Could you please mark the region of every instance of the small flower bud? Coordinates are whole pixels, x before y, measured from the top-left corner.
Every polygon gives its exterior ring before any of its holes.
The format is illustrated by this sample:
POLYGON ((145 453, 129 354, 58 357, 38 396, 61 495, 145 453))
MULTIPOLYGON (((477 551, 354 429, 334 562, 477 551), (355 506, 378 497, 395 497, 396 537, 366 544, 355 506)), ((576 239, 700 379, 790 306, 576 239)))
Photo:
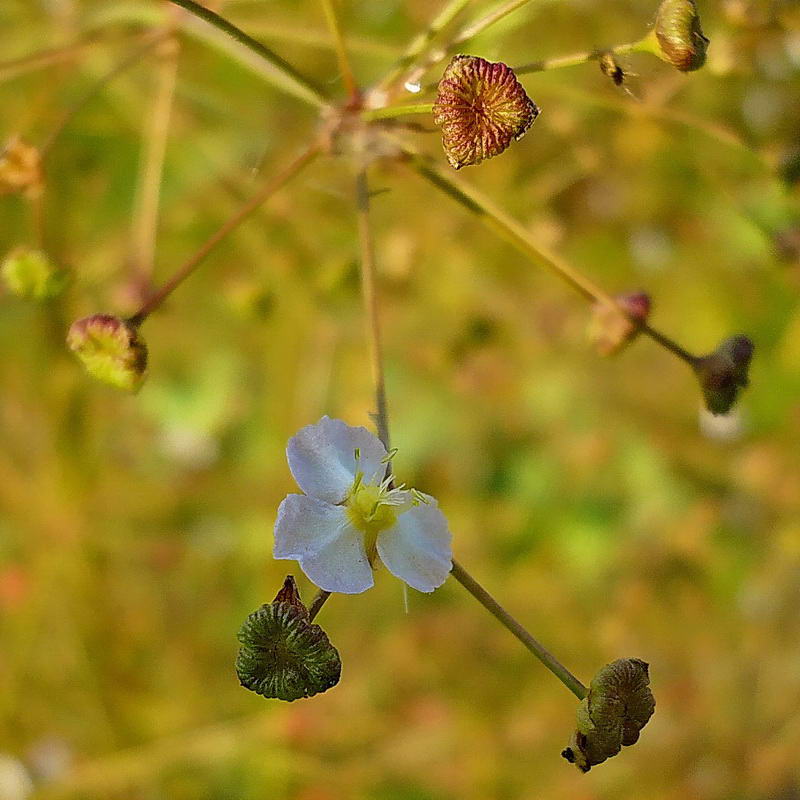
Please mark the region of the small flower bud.
POLYGON ((655 33, 659 46, 661 58, 681 71, 687 72, 697 70, 705 64, 706 52, 709 41, 703 33, 695 0, 663 0, 658 10, 655 25, 655 33))
POLYGON ((618 659, 603 667, 592 680, 587 696, 581 702, 577 711, 577 729, 561 756, 585 773, 594 766, 617 754, 623 746, 630 746, 638 740, 640 731, 647 723, 655 710, 655 700, 649 687, 648 664, 638 659, 618 659))
POLYGON ((120 318, 104 314, 97 314, 79 320, 71 325, 67 338, 67 345, 83 363, 87 371, 94 377, 103 382, 129 392, 136 392, 144 381, 147 363, 147 349, 135 326, 120 318))
POLYGON ((0 151, 0 195, 26 191, 35 192, 41 187, 42 179, 41 157, 38 149, 22 141, 18 136, 13 136, 0 151))
POLYGON ((310 623, 308 611, 302 602, 292 575, 287 577, 283 586, 272 603, 263 605, 247 617, 238 634, 241 645, 236 661, 236 669, 241 685, 265 697, 291 701, 321 693, 336 685, 341 676, 341 662, 337 651, 319 625, 310 623))
POLYGON ((25 247, 20 247, 12 251, 0 265, 0 274, 4 283, 10 292, 24 298, 37 301, 49 300, 61 293, 69 281, 69 274, 67 270, 55 266, 43 252, 25 247))
POLYGON ((539 114, 539 108, 528 96, 511 68, 503 63, 494 63, 475 56, 457 55, 450 61, 439 84, 434 113, 434 123, 442 127, 443 148, 449 162, 455 169, 480 163, 503 152, 512 141, 521 139, 539 114))
POLYGON ((754 349, 752 341, 745 335, 735 335, 723 341, 713 352, 696 360, 695 371, 702 390, 706 406, 713 415, 728 414, 733 406, 741 389, 748 385, 748 372, 754 349))
POLYGON ((636 322, 646 323, 651 307, 651 301, 648 294, 642 292, 619 294, 614 298, 624 313, 606 303, 595 303, 588 331, 589 338, 601 356, 610 356, 619 352, 638 335, 639 329, 636 322))

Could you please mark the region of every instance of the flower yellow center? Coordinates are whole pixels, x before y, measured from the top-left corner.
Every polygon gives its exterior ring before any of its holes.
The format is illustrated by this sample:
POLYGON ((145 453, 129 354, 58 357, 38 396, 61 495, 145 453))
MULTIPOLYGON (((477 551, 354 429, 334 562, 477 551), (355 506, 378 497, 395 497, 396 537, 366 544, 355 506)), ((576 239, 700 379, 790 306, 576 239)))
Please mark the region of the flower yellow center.
POLYGON ((379 485, 356 485, 346 501, 346 511, 349 522, 357 529, 366 535, 366 543, 368 553, 380 532, 391 527, 396 523, 399 509, 397 505, 388 501, 388 492, 379 485))

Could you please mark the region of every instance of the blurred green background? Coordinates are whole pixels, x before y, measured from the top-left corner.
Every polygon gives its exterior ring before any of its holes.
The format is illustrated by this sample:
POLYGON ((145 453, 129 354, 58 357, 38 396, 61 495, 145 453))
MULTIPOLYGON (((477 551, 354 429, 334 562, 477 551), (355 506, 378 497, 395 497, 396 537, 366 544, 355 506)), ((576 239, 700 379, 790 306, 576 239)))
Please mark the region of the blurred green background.
MULTIPOLYGON (((283 455, 288 436, 325 413, 368 426, 373 400, 358 280, 351 165, 327 156, 299 176, 217 251, 143 328, 151 352, 149 381, 135 397, 92 383, 62 344, 70 321, 93 312, 132 313, 145 256, 137 248, 137 194, 160 97, 168 97, 170 52, 152 52, 87 103, 56 139, 47 164, 46 220, 51 254, 74 271, 70 289, 48 305, 0 295, 0 797, 257 800, 612 800, 795 800, 800 797, 800 130, 800 9, 794 0, 699 0, 710 56, 702 71, 685 76, 649 55, 630 58, 632 100, 590 64, 521 79, 543 113, 527 136, 501 157, 457 176, 492 195, 542 241, 612 292, 644 288, 654 297, 653 322, 693 352, 708 352, 729 333, 746 332, 756 343, 751 386, 740 401, 736 436, 699 425, 699 392, 687 367, 646 339, 611 361, 598 358, 586 341, 587 307, 552 276, 539 271, 399 163, 371 169, 379 268, 395 467, 400 479, 437 497, 451 524, 456 556, 585 682, 607 661, 631 655, 648 661, 658 708, 637 745, 583 776, 558 756, 573 730, 576 701, 453 580, 429 597, 412 592, 406 615, 400 584, 384 571, 365 595, 331 598, 319 618, 343 657, 343 681, 326 695, 288 705, 240 689, 233 667, 238 626, 249 612, 271 599, 288 570, 297 575, 307 601, 314 590, 293 564, 271 559, 273 517, 284 494, 296 490, 283 455)), ((240 63, 190 34, 181 34, 166 147, 154 277, 160 283, 265 179, 297 153, 318 125, 312 109, 282 94, 240 63)), ((103 35, 68 60, 24 72, 0 64, 0 140, 17 133, 40 145, 93 83, 135 48, 144 22, 165 19, 166 3, 119 0, 5 0, 0 7, 0 53, 3 62, 70 42, 103 24, 103 35)), ((637 39, 654 19, 656 0, 534 0, 473 41, 466 51, 513 64, 637 39)), ((342 91, 321 5, 315 0, 228 0, 215 6, 338 96, 342 91)), ((439 6, 424 0, 343 0, 339 6, 360 81, 376 81, 439 6)), ((29 208, 21 197, 1 197, 0 249, 33 242, 29 208)), ((444 163, 436 131, 404 134, 444 163)), ((462 19, 477 17, 493 5, 475 0, 462 19)))

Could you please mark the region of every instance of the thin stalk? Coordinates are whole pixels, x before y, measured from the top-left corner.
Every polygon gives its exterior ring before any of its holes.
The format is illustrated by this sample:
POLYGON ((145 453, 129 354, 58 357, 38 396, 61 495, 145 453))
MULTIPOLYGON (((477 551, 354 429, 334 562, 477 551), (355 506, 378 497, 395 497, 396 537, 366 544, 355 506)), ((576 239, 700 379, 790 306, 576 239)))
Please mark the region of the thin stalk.
POLYGON ((382 341, 378 301, 374 244, 369 220, 370 206, 369 188, 365 169, 360 169, 356 177, 356 208, 361 256, 360 262, 362 293, 367 319, 367 333, 376 401, 376 422, 379 438, 388 452, 390 448, 388 413, 382 352, 382 341))
POLYGON ((451 41, 450 45, 451 49, 473 38, 494 24, 513 12, 530 2, 530 0, 507 0, 507 2, 500 3, 490 12, 462 29, 458 33, 451 41))
POLYGON ((14 59, 0 62, 0 82, 12 79, 29 72, 76 58, 90 45, 99 38, 99 32, 94 32, 71 44, 58 48, 47 49, 14 59))
POLYGON ((253 38, 221 16, 191 0, 171 0, 169 1, 183 8, 219 30, 240 44, 245 46, 268 63, 286 79, 287 85, 293 87, 295 95, 305 99, 320 107, 327 107, 327 101, 319 89, 314 84, 280 56, 265 45, 253 38))
POLYGON ((240 209, 191 256, 160 289, 155 292, 128 321, 137 327, 154 311, 158 308, 175 289, 186 280, 216 247, 232 232, 276 192, 297 174, 319 154, 320 148, 318 144, 313 144, 294 160, 283 170, 276 175, 252 198, 240 209))
POLYGON ((412 165, 421 176, 475 214, 483 224, 490 228, 529 259, 556 275, 587 300, 592 303, 600 303, 610 307, 629 320, 642 332, 692 367, 696 365, 696 358, 661 332, 629 315, 608 293, 560 257, 546 249, 534 239, 521 223, 511 217, 476 189, 457 184, 443 170, 414 153, 406 151, 412 165))
POLYGON ((179 47, 177 40, 169 39, 164 42, 165 49, 161 56, 161 62, 158 73, 152 112, 145 131, 141 162, 133 214, 132 247, 132 261, 137 274, 148 285, 153 272, 163 172, 171 116, 177 82, 179 47))
POLYGON ((332 593, 322 589, 319 589, 308 608, 309 616, 309 621, 313 621, 321 609, 332 593))
POLYGON ((463 9, 469 4, 472 0, 448 0, 437 16, 432 20, 427 29, 414 38, 404 53, 377 85, 378 90, 384 90, 400 77, 405 70, 411 67, 428 46, 443 29, 448 26, 463 9))
POLYGON ((636 52, 652 52, 652 37, 648 35, 642 39, 632 42, 605 49, 599 49, 545 59, 524 64, 514 68, 514 72, 518 75, 551 70, 574 66, 597 60, 605 54, 616 55, 624 55, 636 52))
POLYGON ((328 26, 333 37, 336 54, 342 79, 350 99, 355 100, 359 95, 359 90, 354 75, 348 54, 338 16, 334 4, 335 0, 321 0, 328 26))
POLYGON ((47 156, 60 135, 75 117, 111 82, 129 69, 138 64, 141 59, 171 34, 170 30, 159 30, 155 32, 151 31, 143 37, 142 43, 115 66, 96 81, 87 92, 74 103, 65 113, 40 148, 43 159, 47 156))
POLYGON ((424 103, 422 104, 415 104, 391 106, 367 110, 361 112, 361 119, 368 122, 377 120, 394 118, 405 115, 424 114, 432 114, 434 109, 434 103, 424 103))
POLYGON ((507 611, 454 559, 451 574, 474 597, 524 645, 527 649, 535 655, 548 670, 553 674, 580 700, 587 696, 588 690, 578 679, 507 611))

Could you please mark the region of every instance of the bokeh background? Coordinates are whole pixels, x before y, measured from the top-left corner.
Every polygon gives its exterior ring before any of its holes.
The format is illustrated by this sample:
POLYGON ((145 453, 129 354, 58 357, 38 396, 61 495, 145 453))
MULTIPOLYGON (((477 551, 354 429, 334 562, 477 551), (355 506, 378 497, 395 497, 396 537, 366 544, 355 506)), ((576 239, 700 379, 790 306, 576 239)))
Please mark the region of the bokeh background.
MULTIPOLYGON (((307 600, 314 591, 293 563, 272 560, 272 528, 279 501, 295 488, 283 456, 287 437, 325 413, 368 426, 373 402, 358 278, 351 164, 326 157, 305 171, 219 249, 142 329, 151 351, 149 380, 136 397, 91 382, 62 344, 70 320, 95 312, 131 313, 150 257, 141 243, 143 166, 160 145, 156 115, 170 109, 153 280, 160 282, 316 131, 315 113, 188 28, 175 48, 152 52, 97 93, 62 130, 49 155, 45 214, 51 254, 74 271, 68 292, 40 306, 3 293, 0 303, 0 797, 144 800, 515 800, 519 799, 794 800, 800 797, 800 255, 800 10, 794 0, 699 0, 710 48, 707 67, 686 76, 646 54, 629 59, 631 99, 592 64, 522 78, 543 113, 527 136, 501 157, 457 175, 493 196, 535 234, 610 291, 646 288, 654 298, 653 322, 694 352, 709 352, 727 334, 746 332, 757 343, 751 383, 733 419, 712 426, 701 419, 698 387, 686 366, 646 339, 612 360, 598 358, 585 338, 589 308, 551 275, 539 271, 399 163, 373 166, 374 210, 396 471, 402 480, 438 497, 452 525, 456 556, 585 682, 605 662, 628 655, 649 661, 658 710, 637 745, 583 776, 558 756, 573 728, 576 700, 453 580, 429 597, 412 592, 406 614, 400 584, 385 572, 364 596, 331 598, 319 618, 344 659, 343 681, 327 694, 289 705, 240 689, 233 669, 239 624, 293 571, 307 600)), ((40 145, 96 81, 135 48, 145 27, 170 20, 165 3, 112 0, 5 0, 0 6, 0 139, 18 133, 40 145), (71 58, 43 65, 7 63, 99 29, 103 32, 71 58)), ((476 39, 466 51, 512 64, 640 38, 654 18, 656 0, 534 0, 476 39)), ((229 0, 215 5, 337 95, 342 93, 322 9, 315 0, 229 0)), ((360 81, 375 81, 438 8, 425 0, 343 0, 340 10, 360 81)), ((30 212, 23 198, 0 197, 0 250, 33 240, 30 212)), ((404 134, 444 163, 435 131, 404 134)), ((493 7, 487 0, 474 0, 462 21, 493 7)))

